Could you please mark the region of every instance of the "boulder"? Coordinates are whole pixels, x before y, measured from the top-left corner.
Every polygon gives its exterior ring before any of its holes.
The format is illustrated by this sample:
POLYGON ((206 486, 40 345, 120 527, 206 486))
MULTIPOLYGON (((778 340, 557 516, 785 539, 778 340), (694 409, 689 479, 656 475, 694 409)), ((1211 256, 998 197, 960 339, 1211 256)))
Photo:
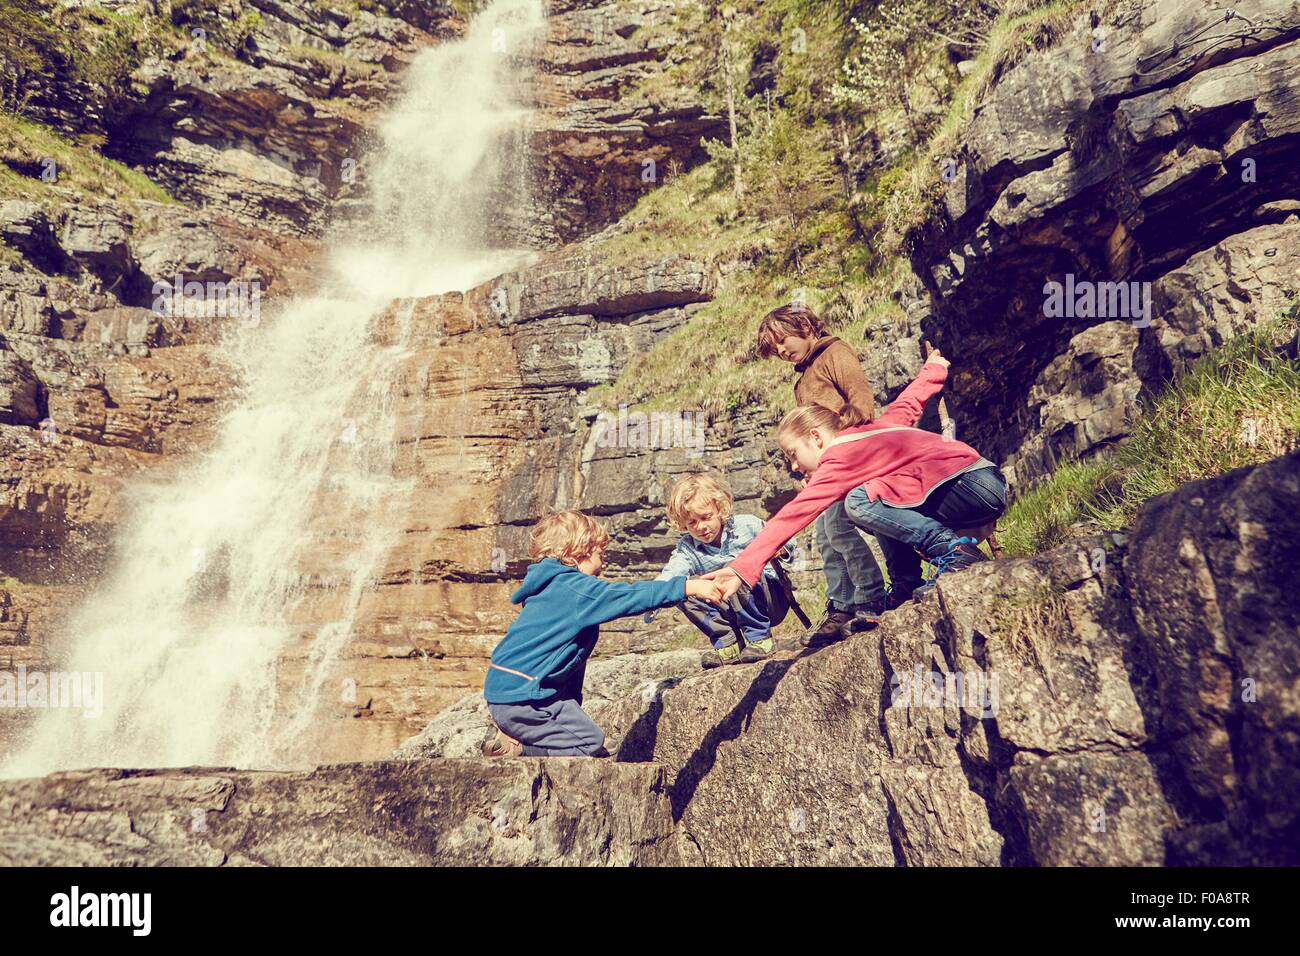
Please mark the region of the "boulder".
POLYGON ((60 245, 68 259, 81 268, 97 276, 106 288, 111 288, 128 279, 135 270, 135 262, 129 246, 129 221, 115 209, 107 208, 100 209, 79 206, 73 208, 65 221, 60 239, 60 245))
POLYGON ((1177 787, 1186 826, 1170 834, 1170 861, 1191 862, 1213 858, 1228 865, 1263 862, 1294 866, 1300 846, 1300 821, 1294 796, 1300 789, 1300 601, 1300 565, 1296 544, 1300 530, 1300 457, 1299 453, 1206 481, 1193 482, 1150 503, 1140 515, 1124 565, 1135 620, 1150 662, 1149 706, 1155 727, 1173 758, 1166 786, 1177 787))

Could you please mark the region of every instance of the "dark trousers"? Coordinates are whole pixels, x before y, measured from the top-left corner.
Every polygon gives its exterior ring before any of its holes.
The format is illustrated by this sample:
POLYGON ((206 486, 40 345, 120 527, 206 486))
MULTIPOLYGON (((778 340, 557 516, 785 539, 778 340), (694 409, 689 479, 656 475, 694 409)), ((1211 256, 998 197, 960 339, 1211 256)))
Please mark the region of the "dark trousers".
POLYGON ((856 488, 845 498, 845 507, 850 519, 859 527, 875 534, 885 556, 893 587, 907 593, 921 584, 921 554, 930 560, 951 550, 958 538, 956 530, 981 526, 996 520, 1006 510, 1007 482, 998 468, 990 466, 957 475, 934 487, 924 502, 914 507, 901 507, 879 500, 871 501, 863 487, 856 488))
POLYGON ((570 698, 561 698, 546 704, 520 703, 488 704, 492 718, 500 729, 523 744, 523 756, 605 756, 603 730, 583 711, 578 700, 570 698))
POLYGON ((746 644, 769 638, 771 629, 783 620, 789 609, 784 590, 764 574, 753 589, 742 589, 722 608, 696 598, 689 598, 678 605, 685 617, 705 635, 716 650, 737 643, 736 626, 740 630, 746 644))

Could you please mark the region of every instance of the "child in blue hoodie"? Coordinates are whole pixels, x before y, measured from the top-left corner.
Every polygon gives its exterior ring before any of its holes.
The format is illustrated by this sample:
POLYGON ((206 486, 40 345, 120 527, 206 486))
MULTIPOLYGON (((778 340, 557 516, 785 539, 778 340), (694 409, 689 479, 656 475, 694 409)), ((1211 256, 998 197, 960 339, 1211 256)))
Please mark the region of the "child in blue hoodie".
POLYGON ((535 526, 530 536, 529 554, 534 561, 511 601, 524 607, 492 654, 483 692, 498 733, 482 747, 483 756, 604 756, 604 733, 581 708, 586 663, 598 639, 600 623, 680 603, 690 596, 718 602, 718 587, 709 581, 676 576, 663 581, 622 583, 599 580, 609 536, 599 522, 578 512, 564 511, 546 517, 535 526))

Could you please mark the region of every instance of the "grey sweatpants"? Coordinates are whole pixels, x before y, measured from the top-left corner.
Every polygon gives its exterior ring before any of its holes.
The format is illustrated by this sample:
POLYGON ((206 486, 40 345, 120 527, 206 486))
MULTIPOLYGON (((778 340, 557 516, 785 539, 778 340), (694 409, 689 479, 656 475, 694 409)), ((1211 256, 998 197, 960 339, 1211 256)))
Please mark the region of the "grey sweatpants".
POLYGON ((523 756, 607 756, 604 746, 605 734, 582 709, 578 701, 570 698, 561 698, 542 706, 529 703, 488 703, 489 712, 500 730, 524 744, 523 756))

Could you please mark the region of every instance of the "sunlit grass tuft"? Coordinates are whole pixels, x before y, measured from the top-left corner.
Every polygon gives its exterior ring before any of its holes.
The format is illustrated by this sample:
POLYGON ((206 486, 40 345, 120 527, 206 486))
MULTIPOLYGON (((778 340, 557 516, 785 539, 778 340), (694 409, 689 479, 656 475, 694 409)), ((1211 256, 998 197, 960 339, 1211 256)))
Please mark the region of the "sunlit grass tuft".
POLYGON ((1146 407, 1136 420, 1130 439, 1110 452, 1089 460, 1065 463, 1037 487, 1017 498, 999 525, 999 537, 1008 554, 1036 553, 1077 535, 1130 527, 1142 503, 1186 483, 1266 461, 1300 447, 1300 364, 1293 351, 1299 323, 1294 307, 1284 317, 1245 333, 1201 359, 1146 407))
POLYGON ((144 200, 167 203, 176 202, 165 190, 142 173, 100 154, 92 144, 85 144, 66 138, 47 126, 0 111, 0 199, 24 199, 46 204, 62 202, 74 191, 119 200, 144 200), (46 159, 53 159, 58 181, 50 182, 18 172, 13 167, 40 169, 46 159))

